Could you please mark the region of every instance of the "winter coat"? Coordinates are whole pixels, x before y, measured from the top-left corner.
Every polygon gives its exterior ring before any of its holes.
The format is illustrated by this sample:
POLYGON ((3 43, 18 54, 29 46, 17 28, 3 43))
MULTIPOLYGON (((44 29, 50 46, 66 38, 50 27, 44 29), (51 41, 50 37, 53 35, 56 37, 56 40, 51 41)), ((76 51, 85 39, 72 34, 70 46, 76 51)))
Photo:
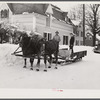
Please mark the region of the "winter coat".
POLYGON ((70 46, 73 46, 74 45, 75 37, 73 35, 70 40, 70 46))
POLYGON ((59 43, 61 40, 59 35, 55 35, 53 38, 53 40, 57 41, 59 43))

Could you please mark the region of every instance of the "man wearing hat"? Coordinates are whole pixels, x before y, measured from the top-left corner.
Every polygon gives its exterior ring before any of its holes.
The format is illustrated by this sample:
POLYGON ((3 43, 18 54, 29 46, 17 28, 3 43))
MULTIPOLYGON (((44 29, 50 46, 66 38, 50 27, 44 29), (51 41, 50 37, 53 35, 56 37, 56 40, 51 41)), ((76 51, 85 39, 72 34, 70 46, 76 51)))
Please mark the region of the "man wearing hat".
POLYGON ((74 33, 70 33, 71 39, 70 37, 70 42, 69 47, 71 51, 71 55, 73 52, 73 48, 75 40, 75 34, 74 33))
POLYGON ((53 36, 53 40, 55 40, 59 43, 61 40, 59 34, 59 32, 58 31, 54 32, 56 33, 54 37, 53 36))
POLYGON ((53 38, 53 40, 57 41, 58 45, 57 50, 59 50, 59 43, 61 40, 59 34, 58 30, 57 32, 56 30, 55 35, 53 38))

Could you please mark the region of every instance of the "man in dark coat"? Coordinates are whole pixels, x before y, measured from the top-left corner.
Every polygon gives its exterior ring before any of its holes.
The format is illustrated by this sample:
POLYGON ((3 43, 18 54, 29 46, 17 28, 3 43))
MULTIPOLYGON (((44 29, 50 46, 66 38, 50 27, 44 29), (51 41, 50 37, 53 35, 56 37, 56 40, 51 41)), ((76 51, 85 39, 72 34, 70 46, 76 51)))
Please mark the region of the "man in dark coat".
POLYGON ((71 51, 71 54, 73 54, 74 50, 73 52, 73 48, 75 40, 75 34, 74 33, 70 33, 71 38, 70 39, 70 43, 69 47, 71 51))

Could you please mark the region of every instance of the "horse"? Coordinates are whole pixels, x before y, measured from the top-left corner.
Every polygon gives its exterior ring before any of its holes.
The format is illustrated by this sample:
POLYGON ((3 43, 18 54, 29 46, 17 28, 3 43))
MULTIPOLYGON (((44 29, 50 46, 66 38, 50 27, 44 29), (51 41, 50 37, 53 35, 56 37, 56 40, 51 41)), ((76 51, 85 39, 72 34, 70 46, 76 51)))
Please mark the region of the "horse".
POLYGON ((49 61, 48 59, 49 64, 48 68, 51 68, 52 60, 52 55, 53 53, 56 59, 56 64, 55 69, 57 69, 58 53, 58 43, 54 40, 52 40, 46 41, 46 39, 42 37, 42 36, 38 34, 34 34, 33 36, 30 36, 26 33, 28 32, 23 32, 19 34, 21 35, 20 38, 20 45, 22 49, 23 56, 25 57, 24 60, 24 68, 26 68, 26 58, 28 57, 30 58, 31 68, 29 69, 33 70, 33 66, 34 58, 36 57, 38 58, 37 65, 37 69, 35 70, 39 71, 40 64, 40 60, 41 58, 39 57, 43 56, 44 57, 44 61, 45 67, 44 71, 47 71, 47 56, 49 56, 49 61))
POLYGON ((58 48, 59 48, 58 42, 53 39, 52 40, 46 41, 45 42, 45 47, 44 52, 45 50, 44 56, 45 70, 43 71, 47 71, 47 56, 49 56, 49 61, 48 59, 49 64, 48 68, 51 68, 52 60, 52 55, 53 53, 56 60, 56 64, 55 69, 57 69, 58 57, 58 50, 59 52, 58 48))
POLYGON ((23 33, 21 36, 20 43, 22 50, 23 56, 25 57, 24 60, 24 68, 26 68, 26 58, 29 57, 30 59, 31 66, 30 70, 33 70, 33 65, 34 59, 36 56, 38 60, 37 63, 37 67, 36 71, 39 71, 40 63, 40 59, 42 58, 40 58, 43 45, 42 47, 43 43, 43 41, 44 41, 42 37, 40 35, 36 35, 36 34, 33 36, 32 37, 28 36, 28 34, 27 33, 23 33))

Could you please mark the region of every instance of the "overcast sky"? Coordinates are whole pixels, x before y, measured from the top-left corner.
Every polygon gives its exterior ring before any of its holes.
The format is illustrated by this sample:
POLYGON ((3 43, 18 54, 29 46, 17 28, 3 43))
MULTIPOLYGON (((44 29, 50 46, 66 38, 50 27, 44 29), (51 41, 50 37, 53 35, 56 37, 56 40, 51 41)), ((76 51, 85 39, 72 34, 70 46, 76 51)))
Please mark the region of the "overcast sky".
POLYGON ((72 8, 78 5, 78 3, 74 3, 62 2, 58 3, 60 2, 55 2, 57 3, 51 3, 54 5, 58 6, 58 7, 62 9, 60 10, 66 11, 70 11, 71 9, 72 8))

